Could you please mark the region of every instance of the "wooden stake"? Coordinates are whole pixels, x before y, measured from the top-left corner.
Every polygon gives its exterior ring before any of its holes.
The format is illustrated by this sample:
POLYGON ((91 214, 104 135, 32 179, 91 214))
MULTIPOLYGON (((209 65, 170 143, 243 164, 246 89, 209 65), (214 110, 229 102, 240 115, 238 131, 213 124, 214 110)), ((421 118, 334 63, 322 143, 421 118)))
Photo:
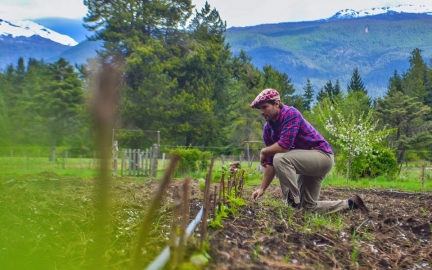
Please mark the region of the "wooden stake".
POLYGON ((217 188, 218 187, 214 186, 213 204, 213 219, 217 218, 216 217, 216 214, 217 210, 216 212, 217 198, 217 188))
POLYGON ((183 201, 182 214, 180 230, 180 235, 177 253, 177 262, 176 266, 178 267, 181 263, 183 259, 183 256, 186 243, 185 242, 185 237, 187 225, 189 218, 189 206, 190 202, 189 193, 189 185, 190 179, 186 178, 181 188, 182 190, 182 197, 183 201))
POLYGON ((209 211, 210 199, 210 184, 212 168, 213 168, 214 158, 212 158, 211 161, 210 165, 209 172, 207 175, 205 184, 204 201, 203 203, 204 207, 204 211, 201 224, 201 231, 200 248, 203 252, 204 247, 203 244, 206 236, 207 228, 207 220, 209 211))
POLYGON ((141 226, 140 232, 138 238, 138 243, 135 252, 133 267, 135 269, 141 269, 140 263, 140 259, 142 255, 142 249, 146 241, 151 224, 154 213, 158 206, 162 198, 162 196, 174 172, 180 157, 176 155, 172 156, 170 164, 168 168, 160 182, 158 188, 154 194, 154 196, 149 205, 141 226))

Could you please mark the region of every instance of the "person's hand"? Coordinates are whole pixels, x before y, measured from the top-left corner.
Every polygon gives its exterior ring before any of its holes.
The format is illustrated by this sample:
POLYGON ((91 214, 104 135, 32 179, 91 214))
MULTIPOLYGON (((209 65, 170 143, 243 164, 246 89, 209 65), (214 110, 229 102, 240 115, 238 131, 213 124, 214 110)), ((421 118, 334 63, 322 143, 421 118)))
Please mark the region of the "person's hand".
POLYGON ((262 153, 262 150, 260 153, 260 162, 261 166, 266 167, 267 165, 267 163, 268 157, 262 153))
POLYGON ((252 193, 252 199, 255 200, 256 200, 264 194, 264 190, 261 188, 258 189, 252 193))

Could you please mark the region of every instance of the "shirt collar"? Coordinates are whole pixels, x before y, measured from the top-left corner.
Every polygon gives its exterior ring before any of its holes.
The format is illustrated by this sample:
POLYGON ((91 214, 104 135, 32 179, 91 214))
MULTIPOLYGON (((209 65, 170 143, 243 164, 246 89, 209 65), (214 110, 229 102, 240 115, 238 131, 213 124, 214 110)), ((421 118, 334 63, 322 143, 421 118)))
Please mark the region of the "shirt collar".
POLYGON ((282 116, 282 114, 286 111, 286 107, 288 106, 284 105, 283 105, 278 114, 274 122, 275 123, 279 122, 281 120, 282 116))

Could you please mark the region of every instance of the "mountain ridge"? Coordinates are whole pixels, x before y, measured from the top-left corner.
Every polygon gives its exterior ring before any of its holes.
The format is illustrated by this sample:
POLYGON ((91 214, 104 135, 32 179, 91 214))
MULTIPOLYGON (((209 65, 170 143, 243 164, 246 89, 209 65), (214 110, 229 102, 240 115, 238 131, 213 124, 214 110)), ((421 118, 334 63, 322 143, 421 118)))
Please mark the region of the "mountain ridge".
MULTIPOLYGON (((424 52, 427 60, 432 54, 432 39, 425 34, 432 31, 432 18, 427 7, 423 7, 422 13, 412 13, 400 12, 395 8, 382 7, 379 14, 371 15, 371 11, 365 10, 356 11, 351 17, 344 15, 348 10, 344 10, 345 13, 336 12, 334 16, 322 20, 298 22, 289 22, 242 27, 231 27, 226 30, 226 40, 229 45, 234 56, 243 50, 252 58, 252 62, 257 68, 261 68, 265 65, 271 65, 278 70, 287 74, 291 79, 297 91, 301 92, 308 78, 312 81, 316 93, 329 80, 339 80, 342 88, 347 84, 354 68, 358 68, 368 90, 372 97, 379 97, 384 95, 389 79, 396 69, 401 75, 409 66, 409 57, 412 50, 418 47, 424 52)), ((88 59, 96 56, 96 50, 101 48, 102 42, 92 42, 85 40, 74 46, 62 45, 49 40, 45 40, 32 37, 21 37, 16 39, 19 50, 13 48, 13 37, 2 35, 0 39, 0 69, 4 69, 8 64, 15 64, 19 57, 29 58, 44 59, 49 62, 64 57, 72 64, 84 64, 88 59)), ((77 35, 87 35, 88 31, 83 28, 82 22, 69 20, 65 27, 70 28, 75 24, 83 29, 75 31, 77 35)), ((55 24, 55 18, 51 19, 50 24, 55 24)), ((57 23, 61 32, 60 23, 57 23)), ((402 10, 401 6, 397 7, 402 10)))
POLYGON ((237 54, 242 50, 252 58, 252 62, 256 67, 261 68, 265 65, 271 65, 278 70, 287 74, 291 79, 296 89, 301 91, 309 77, 317 93, 330 79, 334 84, 338 79, 343 90, 348 83, 354 69, 358 68, 371 97, 379 97, 384 95, 387 89, 389 79, 396 69, 400 75, 409 68, 409 60, 410 54, 416 47, 423 51, 425 59, 429 60, 432 54, 432 38, 428 34, 432 29, 432 16, 425 14, 399 13, 384 13, 378 15, 342 20, 297 22, 261 25, 241 28, 228 28, 226 38, 231 47, 232 54, 237 54))
POLYGON ((60 44, 68 46, 74 46, 78 44, 74 39, 66 35, 61 34, 54 31, 44 26, 29 20, 18 21, 6 20, 0 19, 0 36, 25 37, 30 37, 35 35, 44 38, 48 39, 60 44))

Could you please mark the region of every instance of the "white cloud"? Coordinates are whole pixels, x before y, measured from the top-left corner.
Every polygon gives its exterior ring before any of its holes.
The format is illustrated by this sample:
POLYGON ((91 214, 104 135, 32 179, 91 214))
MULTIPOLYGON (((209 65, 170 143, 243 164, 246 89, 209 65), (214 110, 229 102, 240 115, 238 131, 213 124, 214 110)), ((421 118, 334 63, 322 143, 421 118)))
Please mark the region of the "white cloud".
MULTIPOLYGON (((286 22, 295 21, 306 21, 327 18, 333 15, 339 10, 349 8, 357 10, 365 9, 374 7, 395 6, 401 4, 432 5, 430 0, 332 0, 325 1, 321 0, 213 0, 208 0, 211 6, 219 11, 221 18, 227 22, 228 27, 237 26, 244 26, 268 23, 286 22)), ((83 5, 83 0, 0 0, 0 18, 13 20, 30 19, 48 17, 82 18, 86 15, 87 7, 83 5)), ((207 0, 192 0, 197 9, 201 9, 207 0)))
MULTIPOLYGON (((396 6, 401 4, 432 5, 430 0, 334 0, 325 1, 321 0, 225 0, 208 0, 209 4, 218 10, 221 18, 227 22, 228 27, 237 26, 244 26, 271 23, 298 21, 305 21, 314 20, 331 17, 340 10, 350 8, 356 10, 366 9, 374 7, 396 6)), ((193 0, 193 3, 196 4, 196 8, 200 10, 207 0, 193 0)))
POLYGON ((83 0, 0 0, 0 18, 12 20, 33 19, 47 17, 58 17, 71 18, 75 19, 84 17, 87 11, 87 7, 83 5, 83 0))

